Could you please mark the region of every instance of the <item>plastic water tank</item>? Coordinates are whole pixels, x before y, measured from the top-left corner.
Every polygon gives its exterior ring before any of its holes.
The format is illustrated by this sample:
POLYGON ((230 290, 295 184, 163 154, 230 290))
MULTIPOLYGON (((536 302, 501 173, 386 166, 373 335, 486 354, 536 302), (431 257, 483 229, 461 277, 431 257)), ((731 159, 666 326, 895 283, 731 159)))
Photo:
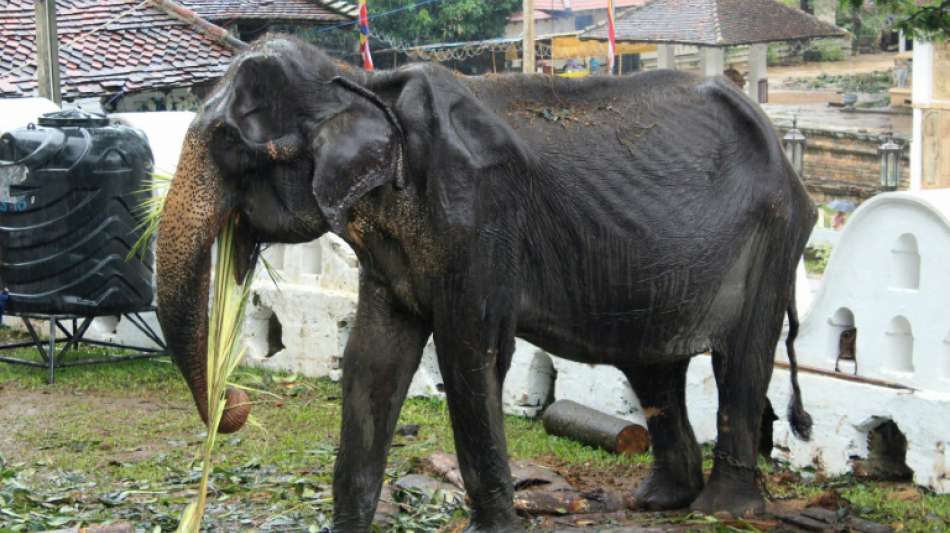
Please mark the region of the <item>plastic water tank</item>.
POLYGON ((152 256, 150 251, 142 258, 127 259, 130 250, 141 235, 142 214, 138 207, 147 194, 153 162, 147 139, 139 130, 109 123, 107 117, 75 110, 44 114, 35 125, 6 132, 0 139, 0 283, 10 291, 9 311, 57 314, 100 315, 140 311, 149 307, 153 300, 152 256))

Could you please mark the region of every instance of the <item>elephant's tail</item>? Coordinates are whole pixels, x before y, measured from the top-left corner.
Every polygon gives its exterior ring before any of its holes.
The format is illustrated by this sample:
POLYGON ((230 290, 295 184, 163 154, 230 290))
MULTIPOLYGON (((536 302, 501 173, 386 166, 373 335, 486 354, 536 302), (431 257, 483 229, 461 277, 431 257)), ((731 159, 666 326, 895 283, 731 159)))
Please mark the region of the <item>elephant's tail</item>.
POLYGON ((795 295, 795 284, 793 280, 791 288, 791 293, 787 311, 789 322, 789 327, 786 339, 786 348, 789 361, 792 393, 788 409, 789 422, 793 432, 799 438, 806 441, 810 440, 813 421, 811 416, 804 410, 798 378, 797 356, 795 351, 794 342, 798 334, 799 323, 795 295))

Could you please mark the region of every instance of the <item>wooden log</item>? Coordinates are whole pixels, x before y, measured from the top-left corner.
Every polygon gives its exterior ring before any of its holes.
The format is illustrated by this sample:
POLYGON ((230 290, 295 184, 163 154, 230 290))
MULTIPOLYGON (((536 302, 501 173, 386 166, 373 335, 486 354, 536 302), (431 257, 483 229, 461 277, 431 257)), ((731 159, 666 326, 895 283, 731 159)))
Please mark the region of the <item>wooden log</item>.
POLYGON ((569 400, 560 400, 550 405, 543 414, 542 421, 545 430, 552 435, 566 437, 593 446, 602 448, 613 453, 634 455, 646 452, 650 447, 650 437, 647 429, 640 425, 604 413, 569 400))
POLYGON ((624 509, 625 505, 622 497, 618 493, 607 491, 589 492, 583 493, 572 490, 550 490, 536 489, 516 492, 513 499, 514 508, 518 511, 530 514, 539 515, 598 514, 615 512, 624 509))
POLYGON ((453 455, 442 452, 436 452, 423 460, 422 465, 424 469, 444 479, 464 491, 464 484, 456 457, 453 455))

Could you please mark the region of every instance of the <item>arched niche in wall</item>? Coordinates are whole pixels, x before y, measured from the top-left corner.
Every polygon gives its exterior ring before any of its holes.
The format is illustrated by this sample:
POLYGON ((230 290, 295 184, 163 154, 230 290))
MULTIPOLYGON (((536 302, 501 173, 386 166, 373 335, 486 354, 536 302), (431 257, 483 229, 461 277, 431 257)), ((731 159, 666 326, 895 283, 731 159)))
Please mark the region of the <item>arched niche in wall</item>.
MULTIPOLYGON (((853 312, 848 307, 840 307, 829 319, 828 348, 827 353, 829 358, 834 362, 837 370, 841 361, 854 361, 856 366, 856 337, 855 320, 853 312)), ((855 368, 850 373, 856 373, 855 368)))
POLYGON ((885 333, 884 346, 884 364, 886 370, 905 372, 913 372, 914 368, 913 358, 914 342, 911 324, 904 316, 896 316, 891 320, 885 333))
POLYGON ((920 258, 917 240, 911 233, 905 233, 898 238, 891 249, 891 270, 890 287, 895 289, 918 290, 920 283, 920 258))

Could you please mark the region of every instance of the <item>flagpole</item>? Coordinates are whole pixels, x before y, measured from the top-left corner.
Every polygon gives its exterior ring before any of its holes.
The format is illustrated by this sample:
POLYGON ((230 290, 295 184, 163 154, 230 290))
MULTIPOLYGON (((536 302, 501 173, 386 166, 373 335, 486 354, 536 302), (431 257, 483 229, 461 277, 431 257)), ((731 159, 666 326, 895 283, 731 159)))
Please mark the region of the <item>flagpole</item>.
POLYGON ((367 0, 359 0, 359 42, 360 52, 363 62, 363 68, 368 71, 374 70, 374 66, 371 54, 369 38, 370 33, 369 26, 367 0))
POLYGON ((615 70, 616 54, 615 11, 614 0, 608 0, 608 66, 608 74, 613 75, 615 70))

